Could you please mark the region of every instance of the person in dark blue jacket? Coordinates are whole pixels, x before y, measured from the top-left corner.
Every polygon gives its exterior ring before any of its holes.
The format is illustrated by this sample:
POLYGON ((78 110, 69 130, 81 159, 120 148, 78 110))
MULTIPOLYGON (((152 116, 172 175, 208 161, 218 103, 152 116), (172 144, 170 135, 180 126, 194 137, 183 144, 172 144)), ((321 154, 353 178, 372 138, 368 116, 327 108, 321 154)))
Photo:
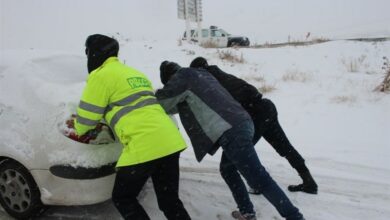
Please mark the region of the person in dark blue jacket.
MULTIPOLYGON (((268 143, 277 151, 279 155, 286 158, 292 167, 296 169, 303 181, 302 184, 288 186, 288 190, 293 192, 300 191, 317 195, 318 187, 305 163, 304 159, 292 145, 289 141, 278 121, 278 114, 274 103, 270 100, 262 97, 262 95, 256 88, 245 81, 235 76, 222 71, 217 65, 209 65, 206 59, 202 57, 197 57, 191 62, 190 67, 193 68, 202 68, 212 74, 219 82, 242 106, 250 115, 254 123, 255 131, 253 142, 254 146, 258 141, 263 136, 268 143)), ((261 189, 251 188, 250 192, 254 194, 261 194, 261 189)))
POLYGON ((250 220, 256 220, 256 215, 245 184, 240 175, 244 177, 250 187, 262 189, 262 193, 284 218, 290 220, 300 220, 304 219, 302 215, 272 178, 262 165, 252 143, 254 131, 252 119, 244 109, 210 73, 203 69, 187 68, 182 68, 174 62, 164 61, 160 67, 160 76, 164 87, 156 92, 157 99, 166 112, 170 114, 179 113, 181 121, 192 143, 197 160, 200 162, 206 154, 214 154, 220 146, 223 151, 220 166, 221 175, 229 187, 237 204, 241 219, 250 220))

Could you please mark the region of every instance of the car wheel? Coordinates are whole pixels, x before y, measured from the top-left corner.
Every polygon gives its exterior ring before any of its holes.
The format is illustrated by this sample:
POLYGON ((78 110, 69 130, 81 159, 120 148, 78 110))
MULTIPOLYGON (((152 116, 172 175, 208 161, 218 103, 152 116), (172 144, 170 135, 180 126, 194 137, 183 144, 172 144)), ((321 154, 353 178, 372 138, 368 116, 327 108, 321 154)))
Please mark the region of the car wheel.
POLYGON ((232 42, 230 45, 230 47, 235 47, 239 46, 239 43, 235 42, 232 42))
POLYGON ((24 166, 20 164, 15 161, 7 160, 0 163, 0 203, 9 215, 18 219, 26 219, 42 214, 45 208, 40 199, 40 192, 33 178, 29 172, 24 166))

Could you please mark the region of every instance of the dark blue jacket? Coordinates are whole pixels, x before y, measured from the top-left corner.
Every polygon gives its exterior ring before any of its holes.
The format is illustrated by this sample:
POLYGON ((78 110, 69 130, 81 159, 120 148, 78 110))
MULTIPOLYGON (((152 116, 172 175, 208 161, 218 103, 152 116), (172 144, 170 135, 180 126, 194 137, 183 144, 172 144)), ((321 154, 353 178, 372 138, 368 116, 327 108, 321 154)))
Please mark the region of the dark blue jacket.
POLYGON ((185 129, 191 140, 197 160, 200 162, 207 153, 214 154, 219 147, 216 143, 224 132, 246 120, 251 120, 250 116, 243 108, 215 78, 210 73, 203 69, 187 68, 182 68, 172 77, 164 87, 156 92, 156 96, 163 108, 170 114, 179 113, 181 121, 185 129))
POLYGON ((217 65, 211 65, 205 68, 205 69, 215 77, 219 82, 232 96, 236 100, 237 100, 252 117, 256 114, 259 114, 258 109, 256 106, 255 102, 259 102, 262 98, 262 94, 252 85, 241 79, 233 75, 227 73, 221 70, 217 65))

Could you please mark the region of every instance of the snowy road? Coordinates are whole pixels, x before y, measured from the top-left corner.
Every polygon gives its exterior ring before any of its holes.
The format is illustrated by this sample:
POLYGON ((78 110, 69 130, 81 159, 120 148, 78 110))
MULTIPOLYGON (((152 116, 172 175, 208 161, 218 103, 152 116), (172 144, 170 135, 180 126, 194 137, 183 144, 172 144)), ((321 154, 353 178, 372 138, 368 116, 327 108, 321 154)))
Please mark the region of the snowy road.
MULTIPOLYGON (((373 169, 363 166, 321 159, 307 158, 313 170, 320 187, 319 195, 311 195, 300 193, 288 193, 293 203, 297 205, 309 220, 335 219, 348 220, 368 219, 383 220, 389 219, 390 208, 384 204, 390 204, 390 170, 384 169, 373 169)), ((228 206, 232 211, 235 207, 234 202, 225 184, 218 174, 218 161, 208 160, 199 165, 191 159, 191 155, 185 153, 182 160, 181 177, 181 196, 189 212, 194 220, 214 219, 219 220, 230 219, 228 206)), ((119 215, 110 201, 90 206, 66 207, 53 207, 46 211, 39 220, 107 219, 120 220, 119 215)), ((285 161, 273 153, 261 152, 264 163, 272 175, 285 190, 289 184, 299 181, 298 177, 285 161)), ((259 215, 258 219, 272 219, 277 220, 281 219, 273 207, 261 196, 251 196, 259 215)), ((154 193, 149 184, 141 202, 150 215, 152 219, 165 219, 158 210, 154 193)), ((12 220, 4 212, 0 211, 0 220, 12 220)))
MULTIPOLYGON (((46 211, 42 217, 38 218, 38 220, 77 220, 86 219, 91 220, 110 219, 115 220, 120 218, 119 214, 116 212, 115 208, 109 200, 107 202, 95 205, 89 206, 64 207, 52 207, 46 211)), ((14 219, 8 216, 1 209, 0 214, 0 220, 12 220, 14 219)))

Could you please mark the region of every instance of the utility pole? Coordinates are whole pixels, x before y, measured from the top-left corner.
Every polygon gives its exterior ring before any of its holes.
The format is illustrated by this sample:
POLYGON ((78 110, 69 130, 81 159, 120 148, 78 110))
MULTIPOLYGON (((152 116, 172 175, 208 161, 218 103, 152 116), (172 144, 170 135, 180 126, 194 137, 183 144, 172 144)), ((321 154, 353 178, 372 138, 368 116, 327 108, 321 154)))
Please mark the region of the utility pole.
POLYGON ((196 0, 196 10, 197 14, 196 18, 198 29, 198 42, 201 43, 202 41, 202 5, 201 0, 196 0))
POLYGON ((191 41, 191 22, 195 22, 197 23, 198 35, 198 42, 200 42, 202 37, 202 23, 201 25, 202 19, 202 7, 201 0, 179 0, 177 1, 178 9, 178 18, 181 19, 185 20, 186 24, 186 38, 188 42, 191 41))
POLYGON ((189 13, 190 15, 189 8, 189 4, 190 0, 184 0, 185 2, 185 11, 186 19, 185 17, 186 26, 186 30, 187 42, 190 42, 191 40, 191 23, 189 13))

